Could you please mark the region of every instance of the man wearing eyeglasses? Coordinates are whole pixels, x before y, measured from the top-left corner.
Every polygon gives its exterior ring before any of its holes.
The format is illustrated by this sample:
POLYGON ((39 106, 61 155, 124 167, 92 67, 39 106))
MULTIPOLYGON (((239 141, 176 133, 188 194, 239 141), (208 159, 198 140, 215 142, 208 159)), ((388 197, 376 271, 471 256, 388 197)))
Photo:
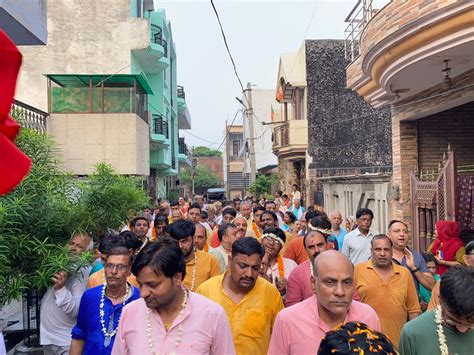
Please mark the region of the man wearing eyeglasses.
POLYGON ((127 282, 129 276, 133 257, 129 250, 123 246, 118 246, 112 248, 108 253, 104 266, 106 283, 88 290, 82 296, 76 325, 72 330, 71 355, 94 354, 100 354, 104 355, 111 354, 123 307, 141 296, 138 289, 127 282))
POLYGON ((426 312, 403 327, 399 345, 400 353, 405 355, 458 354, 472 354, 474 347, 474 269, 470 267, 456 266, 450 268, 442 275, 440 283, 440 305, 434 310, 426 312))

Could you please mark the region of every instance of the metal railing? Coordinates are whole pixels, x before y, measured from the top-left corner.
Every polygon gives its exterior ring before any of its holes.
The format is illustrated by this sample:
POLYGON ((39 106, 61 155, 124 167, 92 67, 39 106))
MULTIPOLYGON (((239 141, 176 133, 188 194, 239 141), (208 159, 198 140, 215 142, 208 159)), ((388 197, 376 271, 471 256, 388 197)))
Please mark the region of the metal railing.
POLYGON ((40 132, 46 132, 47 128, 46 123, 47 118, 49 114, 34 107, 17 100, 15 100, 11 108, 11 114, 18 123, 23 127, 34 130, 40 132))
POLYGON ((348 24, 344 32, 345 44, 345 56, 346 60, 350 59, 352 63, 360 54, 360 37, 363 30, 369 21, 378 10, 373 10, 372 6, 373 0, 358 0, 345 20, 344 22, 348 24))
POLYGON ((185 144, 184 139, 185 138, 179 138, 178 140, 178 144, 179 154, 189 155, 188 154, 187 145, 185 144))
POLYGON ((159 45, 163 47, 165 56, 167 56, 168 51, 167 46, 167 42, 163 37, 163 32, 161 27, 157 25, 151 24, 151 38, 152 42, 159 45))
POLYGON ((275 138, 274 142, 274 146, 285 146, 289 144, 289 125, 287 124, 283 124, 283 125, 276 127, 275 126, 274 133, 275 133, 274 138, 275 138))
POLYGON ((153 126, 152 124, 153 131, 151 131, 155 134, 159 134, 163 135, 167 138, 169 138, 168 122, 166 120, 161 114, 152 114, 152 120, 153 126))
POLYGON ((186 99, 185 98, 185 94, 184 87, 179 85, 177 87, 177 94, 178 98, 186 99))

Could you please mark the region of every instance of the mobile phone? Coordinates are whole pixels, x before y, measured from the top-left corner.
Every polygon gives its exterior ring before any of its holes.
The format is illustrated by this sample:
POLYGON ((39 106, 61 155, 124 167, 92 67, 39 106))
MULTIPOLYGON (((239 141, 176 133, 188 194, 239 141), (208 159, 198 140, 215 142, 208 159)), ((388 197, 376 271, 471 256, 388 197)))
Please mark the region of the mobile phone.
POLYGON ((438 250, 437 253, 437 257, 442 260, 444 259, 444 254, 442 250, 438 250))

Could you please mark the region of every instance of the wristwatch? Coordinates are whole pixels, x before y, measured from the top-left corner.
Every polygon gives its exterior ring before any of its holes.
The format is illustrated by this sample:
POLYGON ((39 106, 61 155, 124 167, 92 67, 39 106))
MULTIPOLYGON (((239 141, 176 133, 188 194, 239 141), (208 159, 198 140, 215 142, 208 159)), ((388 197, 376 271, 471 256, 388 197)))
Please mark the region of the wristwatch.
POLYGON ((419 269, 418 267, 414 267, 416 268, 409 270, 413 273, 415 273, 420 270, 419 269))

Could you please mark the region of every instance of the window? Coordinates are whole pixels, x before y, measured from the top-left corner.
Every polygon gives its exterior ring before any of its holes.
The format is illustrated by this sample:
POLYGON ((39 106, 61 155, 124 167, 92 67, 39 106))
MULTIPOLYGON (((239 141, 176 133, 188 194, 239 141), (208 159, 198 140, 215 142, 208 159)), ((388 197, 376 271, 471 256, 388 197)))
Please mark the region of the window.
POLYGON ((233 156, 236 157, 239 155, 240 147, 240 140, 233 140, 232 144, 233 146, 233 156))

